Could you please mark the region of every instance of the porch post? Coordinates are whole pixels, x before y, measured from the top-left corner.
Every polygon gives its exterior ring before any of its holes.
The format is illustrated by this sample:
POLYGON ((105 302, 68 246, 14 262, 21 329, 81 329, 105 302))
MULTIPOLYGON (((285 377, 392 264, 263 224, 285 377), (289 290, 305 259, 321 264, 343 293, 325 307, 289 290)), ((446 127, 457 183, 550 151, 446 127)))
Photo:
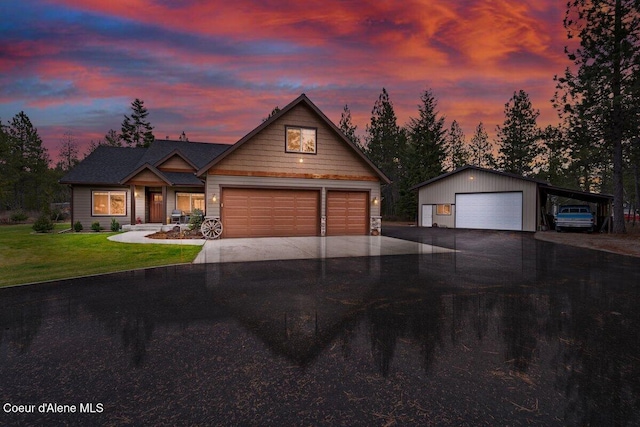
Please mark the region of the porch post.
POLYGON ((162 220, 164 225, 168 222, 166 220, 167 216, 167 186, 163 184, 162 189, 162 200, 163 218, 162 220))
POLYGON ((131 184, 130 187, 131 206, 130 213, 131 211, 130 218, 130 224, 133 225, 136 223, 136 213, 135 208, 136 202, 135 189, 135 185, 131 184))

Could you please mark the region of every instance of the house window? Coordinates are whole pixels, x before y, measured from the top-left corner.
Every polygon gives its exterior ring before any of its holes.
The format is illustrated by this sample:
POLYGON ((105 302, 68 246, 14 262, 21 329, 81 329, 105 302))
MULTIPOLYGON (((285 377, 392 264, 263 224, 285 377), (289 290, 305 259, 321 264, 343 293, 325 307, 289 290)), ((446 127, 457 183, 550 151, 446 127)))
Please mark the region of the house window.
POLYGON ((189 214, 193 212, 196 208, 204 212, 205 210, 205 198, 204 193, 176 193, 176 209, 184 212, 189 214))
POLYGON ((126 216, 126 191, 92 191, 92 216, 126 216))
POLYGON ((436 210, 436 214, 439 215, 451 215, 451 204, 438 204, 436 210))
POLYGON ((317 130, 313 128, 291 127, 286 127, 286 152, 303 153, 307 153, 312 154, 316 153, 316 142, 317 130))

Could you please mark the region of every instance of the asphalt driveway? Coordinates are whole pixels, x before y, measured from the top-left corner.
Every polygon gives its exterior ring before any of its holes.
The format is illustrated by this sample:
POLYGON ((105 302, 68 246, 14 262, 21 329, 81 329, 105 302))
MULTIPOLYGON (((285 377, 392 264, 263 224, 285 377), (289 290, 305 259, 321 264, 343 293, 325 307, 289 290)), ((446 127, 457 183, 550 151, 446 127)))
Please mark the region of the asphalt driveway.
POLYGON ((440 253, 204 264, 158 268, 0 290, 0 425, 387 425, 636 425, 640 424, 640 269, 638 259, 537 241, 528 233, 493 232, 385 227, 386 236, 454 250, 440 253))

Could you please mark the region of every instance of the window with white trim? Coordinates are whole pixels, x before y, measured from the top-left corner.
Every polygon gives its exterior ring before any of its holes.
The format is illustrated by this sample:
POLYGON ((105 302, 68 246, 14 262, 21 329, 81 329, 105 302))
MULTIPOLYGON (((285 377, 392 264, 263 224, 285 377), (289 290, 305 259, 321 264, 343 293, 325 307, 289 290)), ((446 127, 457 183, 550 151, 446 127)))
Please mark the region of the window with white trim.
POLYGON ((126 216, 126 191, 92 191, 92 216, 126 216))
POLYGON ((316 145, 317 135, 317 130, 313 128, 296 127, 288 126, 286 128, 286 152, 315 154, 317 149, 316 145))
POLYGON ((190 215, 196 208, 204 212, 205 210, 205 198, 204 193, 176 193, 176 209, 184 212, 190 215))

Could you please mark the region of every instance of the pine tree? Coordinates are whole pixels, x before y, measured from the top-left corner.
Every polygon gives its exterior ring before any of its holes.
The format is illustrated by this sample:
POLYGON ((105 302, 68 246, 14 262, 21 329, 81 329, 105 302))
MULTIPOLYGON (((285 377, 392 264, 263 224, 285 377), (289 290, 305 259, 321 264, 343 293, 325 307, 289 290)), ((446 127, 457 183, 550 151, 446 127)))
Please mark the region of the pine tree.
POLYGON ((471 165, 484 168, 496 168, 496 162, 493 153, 493 146, 489 140, 487 133, 482 122, 477 125, 469 146, 469 153, 470 155, 469 160, 471 165))
POLYGON ((610 152, 613 168, 613 191, 614 195, 613 232, 620 233, 625 232, 624 211, 623 145, 628 144, 637 136, 640 105, 640 3, 636 0, 603 0, 597 1, 573 0, 568 3, 564 22, 569 40, 577 36, 580 41, 579 49, 564 49, 576 70, 567 68, 563 77, 556 77, 558 92, 555 99, 556 107, 566 115, 579 117, 589 128, 591 143, 603 143, 610 152))
POLYGON ((48 169, 49 157, 46 148, 42 145, 42 141, 37 131, 26 114, 22 111, 16 115, 5 129, 8 138, 7 151, 7 156, 5 163, 9 176, 10 193, 8 202, 11 209, 41 209, 47 202, 43 189, 46 183, 46 173, 48 169))
POLYGON ((470 159, 470 152, 465 140, 465 135, 458 123, 454 120, 451 125, 446 140, 447 141, 446 148, 447 155, 446 162, 446 169, 452 171, 468 164, 470 159))
POLYGON ((155 138, 152 132, 153 127, 150 124, 146 119, 149 114, 142 100, 136 98, 131 105, 132 112, 131 117, 125 115, 122 124, 120 138, 126 145, 138 147, 149 147, 155 138))
POLYGON ((353 124, 350 110, 347 104, 345 104, 338 127, 349 140, 357 146, 362 149, 361 141, 359 136, 357 134, 357 126, 353 124))
POLYGON ((104 145, 117 147, 122 145, 117 133, 114 129, 110 129, 105 135, 104 141, 104 145))
POLYGON ((500 148, 498 162, 499 166, 503 171, 525 176, 531 176, 536 166, 536 160, 541 151, 538 144, 540 137, 540 131, 536 123, 539 111, 533 109, 528 95, 525 91, 521 90, 515 93, 505 106, 505 120, 502 127, 497 126, 497 136, 500 148))
POLYGON ((421 104, 417 106, 419 114, 417 118, 411 118, 407 128, 408 141, 403 164, 405 171, 405 178, 399 183, 401 196, 400 213, 405 217, 415 217, 417 202, 417 193, 410 188, 415 185, 437 176, 443 173, 446 154, 446 144, 444 123, 445 119, 437 110, 437 101, 431 90, 425 90, 421 96, 421 104))
POLYGON ((279 106, 275 106, 267 117, 262 119, 262 122, 264 122, 268 120, 279 112, 280 110, 279 106))
POLYGON ((382 214, 386 216, 397 216, 397 204, 399 197, 398 181, 404 176, 402 161, 404 157, 404 151, 406 138, 403 131, 397 124, 397 119, 387 91, 383 88, 372 110, 371 122, 367 127, 367 144, 365 152, 374 164, 380 168, 393 182, 382 187, 382 201, 381 206, 382 214))

